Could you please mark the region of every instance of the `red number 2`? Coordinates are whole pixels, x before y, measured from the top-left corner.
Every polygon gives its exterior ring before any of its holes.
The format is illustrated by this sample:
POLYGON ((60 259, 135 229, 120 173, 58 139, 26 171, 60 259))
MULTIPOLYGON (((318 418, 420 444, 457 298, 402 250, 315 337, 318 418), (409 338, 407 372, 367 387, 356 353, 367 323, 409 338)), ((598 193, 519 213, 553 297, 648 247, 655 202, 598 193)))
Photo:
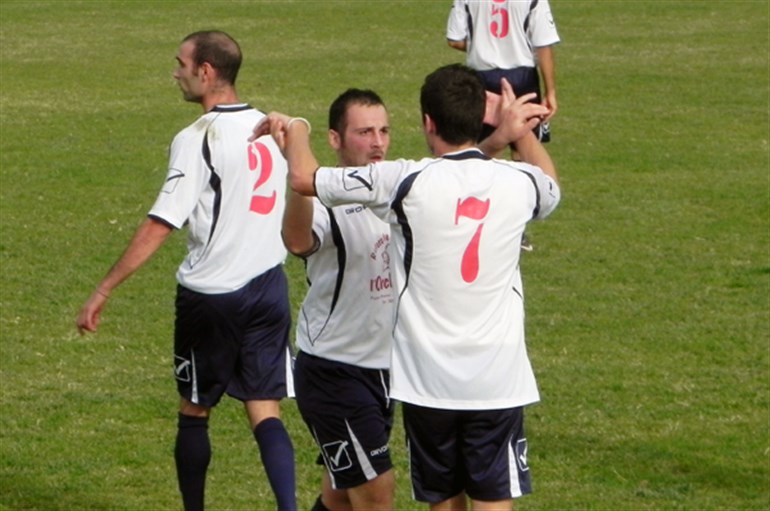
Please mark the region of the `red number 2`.
POLYGON ((254 142, 248 146, 248 162, 250 171, 255 171, 259 170, 259 175, 253 187, 253 193, 249 210, 257 214, 266 215, 272 211, 276 202, 276 192, 274 189, 271 195, 260 195, 255 192, 270 178, 272 171, 273 164, 272 157, 268 149, 265 145, 258 142, 254 142))
MULTIPOLYGON (((461 263, 461 275, 464 281, 468 283, 472 282, 477 278, 479 270, 479 246, 481 233, 484 225, 482 221, 477 228, 475 233, 464 251, 461 263)), ((464 200, 458 199, 455 215, 455 225, 458 225, 460 217, 466 217, 475 220, 483 220, 489 211, 490 199, 482 200, 474 197, 470 197, 464 200)))

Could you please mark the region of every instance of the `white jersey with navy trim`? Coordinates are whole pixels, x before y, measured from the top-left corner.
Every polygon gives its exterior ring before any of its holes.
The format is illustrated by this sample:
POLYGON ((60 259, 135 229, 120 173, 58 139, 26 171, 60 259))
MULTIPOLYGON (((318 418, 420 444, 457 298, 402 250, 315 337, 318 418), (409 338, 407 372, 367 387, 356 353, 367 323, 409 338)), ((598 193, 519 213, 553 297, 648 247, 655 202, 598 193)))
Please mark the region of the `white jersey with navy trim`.
POLYGON ((535 48, 553 45, 560 41, 552 15, 548 0, 506 0, 502 1, 482 0, 454 0, 447 24, 447 39, 455 41, 467 41, 467 66, 480 71, 492 69, 511 69, 519 67, 536 67, 535 48))
POLYGON ((283 262, 286 254, 280 235, 285 199, 287 164, 271 137, 267 136, 250 143, 247 139, 264 114, 245 104, 216 107, 174 137, 170 150, 169 168, 166 181, 148 215, 179 229, 188 225, 188 253, 177 272, 177 281, 185 287, 198 292, 209 294, 230 292, 241 288, 255 277, 283 262))
POLYGON ((306 258, 306 271, 310 286, 299 313, 296 337, 298 348, 307 353, 327 359, 372 369, 387 369, 390 365, 392 330, 393 298, 390 275, 390 259, 388 248, 390 241, 390 227, 362 205, 350 204, 328 209, 314 198, 313 231, 320 241, 318 250, 306 258))
POLYGON ((367 204, 374 213, 391 224, 391 273, 397 299, 391 372, 391 397, 421 406, 450 409, 494 409, 521 406, 540 400, 524 341, 524 313, 519 264, 520 240, 528 221, 548 216, 559 203, 560 191, 556 182, 533 165, 488 159, 477 148, 437 158, 373 163, 366 167, 317 169, 314 181, 319 199, 329 206, 353 202, 367 204))

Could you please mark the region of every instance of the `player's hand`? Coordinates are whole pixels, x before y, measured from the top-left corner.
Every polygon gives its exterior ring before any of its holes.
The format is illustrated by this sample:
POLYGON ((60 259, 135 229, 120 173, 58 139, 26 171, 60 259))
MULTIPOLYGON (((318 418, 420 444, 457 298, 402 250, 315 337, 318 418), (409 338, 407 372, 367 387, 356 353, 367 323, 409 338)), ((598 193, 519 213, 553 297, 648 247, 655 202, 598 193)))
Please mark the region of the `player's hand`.
POLYGON ((550 91, 544 96, 541 104, 549 109, 549 113, 544 117, 543 122, 548 122, 556 113, 558 109, 558 105, 555 92, 550 91))
POLYGON ((102 310, 108 299, 107 295, 97 290, 95 290, 80 310, 76 323, 79 332, 82 336, 86 332, 96 332, 98 326, 100 321, 100 315, 102 310))
POLYGON ((501 99, 501 95, 486 90, 486 98, 485 113, 483 123, 495 127, 497 127, 499 123, 499 107, 501 99))
POLYGON ((535 92, 516 97, 512 87, 506 79, 501 79, 501 96, 497 107, 496 118, 498 130, 510 142, 515 142, 536 127, 549 113, 548 108, 532 101, 536 96, 535 92))
POLYGON ((286 127, 292 117, 278 112, 271 112, 254 127, 252 134, 248 140, 251 142, 262 136, 271 135, 282 152, 284 152, 285 147, 286 127))

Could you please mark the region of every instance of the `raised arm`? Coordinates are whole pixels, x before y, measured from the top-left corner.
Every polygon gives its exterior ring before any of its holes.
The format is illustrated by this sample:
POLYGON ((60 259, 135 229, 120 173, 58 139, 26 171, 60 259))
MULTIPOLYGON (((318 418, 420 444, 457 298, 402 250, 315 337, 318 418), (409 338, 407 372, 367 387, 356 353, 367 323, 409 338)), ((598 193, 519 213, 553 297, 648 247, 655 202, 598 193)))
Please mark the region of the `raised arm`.
POLYGON ((310 124, 306 119, 298 117, 292 117, 276 112, 272 112, 255 127, 252 136, 248 139, 252 141, 261 136, 269 134, 273 137, 287 161, 289 170, 289 184, 291 189, 304 196, 315 196, 314 175, 319 165, 311 149, 309 136, 310 132, 310 124))
POLYGON ((292 190, 289 190, 288 194, 286 207, 283 218, 282 231, 282 235, 284 243, 288 251, 293 254, 300 257, 308 255, 316 249, 318 241, 313 232, 313 216, 314 212, 313 199, 310 197, 303 196, 292 190))
POLYGON ((489 105, 484 120, 498 128, 478 145, 487 155, 494 156, 513 143, 522 161, 541 167, 542 171, 558 182, 558 178, 555 167, 547 151, 534 135, 532 130, 547 112, 546 106, 528 102, 534 97, 534 93, 516 98, 510 83, 504 78, 501 82, 501 94, 498 99, 488 96, 489 105))

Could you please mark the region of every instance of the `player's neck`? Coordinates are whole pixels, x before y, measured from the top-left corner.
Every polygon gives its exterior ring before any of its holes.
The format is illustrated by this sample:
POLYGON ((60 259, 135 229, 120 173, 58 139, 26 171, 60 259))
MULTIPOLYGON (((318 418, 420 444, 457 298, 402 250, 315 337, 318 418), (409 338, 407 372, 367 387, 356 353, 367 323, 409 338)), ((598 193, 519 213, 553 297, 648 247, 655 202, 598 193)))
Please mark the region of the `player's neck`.
POLYGON ((240 103, 238 97, 234 88, 230 87, 222 88, 214 90, 207 94, 202 99, 201 104, 205 112, 209 112, 215 107, 219 105, 231 105, 240 103))
POLYGON ((448 143, 436 136, 431 146, 431 152, 436 157, 440 157, 450 153, 457 152, 476 147, 476 143, 470 142, 457 145, 448 143))

